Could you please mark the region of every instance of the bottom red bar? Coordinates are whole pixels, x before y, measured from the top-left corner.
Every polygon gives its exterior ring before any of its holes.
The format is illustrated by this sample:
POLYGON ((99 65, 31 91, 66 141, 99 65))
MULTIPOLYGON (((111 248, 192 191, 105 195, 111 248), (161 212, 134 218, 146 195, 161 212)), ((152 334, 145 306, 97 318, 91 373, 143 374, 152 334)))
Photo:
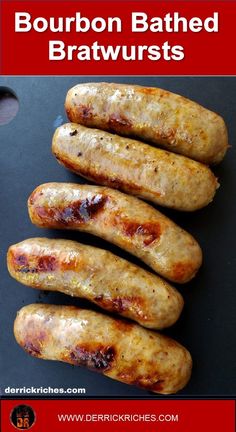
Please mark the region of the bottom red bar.
POLYGON ((1 432, 12 432, 18 430, 29 430, 33 432, 72 432, 76 431, 91 432, 101 431, 108 432, 152 432, 234 432, 235 422, 235 402, 231 400, 34 400, 22 400, 1 400, 1 432))

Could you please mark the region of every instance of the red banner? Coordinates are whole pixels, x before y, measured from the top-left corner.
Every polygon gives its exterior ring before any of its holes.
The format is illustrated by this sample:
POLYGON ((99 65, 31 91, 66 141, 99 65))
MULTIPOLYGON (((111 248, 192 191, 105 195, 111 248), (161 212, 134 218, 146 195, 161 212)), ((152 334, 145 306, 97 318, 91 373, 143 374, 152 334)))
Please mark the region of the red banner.
POLYGON ((54 431, 61 432, 72 432, 80 430, 84 432, 96 432, 101 430, 105 432, 138 432, 191 432, 234 432, 235 419, 234 415, 235 403, 231 400, 163 400, 89 400, 2 400, 1 405, 2 414, 1 419, 1 432, 12 432, 17 430, 32 430, 32 432, 50 432, 54 431))
POLYGON ((230 1, 149 1, 145 2, 135 1, 80 1, 13 1, 1 0, 1 74, 10 75, 159 75, 236 75, 236 59, 233 48, 235 32, 236 2, 230 1))

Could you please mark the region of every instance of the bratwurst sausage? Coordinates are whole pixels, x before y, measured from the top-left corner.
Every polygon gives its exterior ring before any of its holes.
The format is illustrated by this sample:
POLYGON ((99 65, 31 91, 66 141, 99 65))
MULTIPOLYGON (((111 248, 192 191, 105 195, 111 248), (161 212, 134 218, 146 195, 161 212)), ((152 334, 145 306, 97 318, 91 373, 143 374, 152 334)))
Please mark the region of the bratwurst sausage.
POLYGON ((51 228, 75 229, 93 234, 113 243, 140 258, 155 271, 166 278, 179 283, 187 282, 195 275, 202 262, 202 255, 200 247, 193 237, 152 207, 137 198, 126 195, 116 190, 99 186, 83 185, 64 183, 49 183, 37 187, 30 196, 28 202, 29 214, 32 222, 40 227, 51 228))
POLYGON ((8 269, 12 277, 26 285, 44 290, 59 291, 72 296, 85 298, 105 309, 122 315, 136 321, 147 328, 163 328, 174 324, 179 317, 183 307, 183 298, 178 292, 162 279, 114 255, 110 252, 90 246, 67 240, 39 238, 32 238, 11 246, 8 251, 7 259, 8 269))
POLYGON ((215 177, 209 168, 200 163, 179 155, 155 148, 143 143, 99 130, 84 127, 70 122, 58 128, 53 136, 52 150, 58 161, 64 166, 88 179, 100 184, 116 188, 151 201, 157 204, 180 210, 191 211, 198 209, 208 204, 213 198, 218 185, 215 177))
POLYGON ((32 356, 44 359, 63 361, 74 365, 85 366, 92 370, 100 372, 109 377, 128 384, 132 384, 157 393, 168 394, 177 392, 185 386, 190 378, 192 363, 190 354, 184 347, 167 337, 143 328, 137 325, 105 316, 99 313, 70 306, 58 306, 42 304, 34 304, 23 307, 18 313, 14 325, 14 332, 16 340, 21 347, 32 356))
POLYGON ((218 163, 223 159, 228 145, 227 129, 223 119, 219 115, 204 108, 196 103, 181 96, 158 88, 152 88, 133 85, 110 83, 85 83, 77 85, 68 91, 65 103, 65 107, 69 120, 83 125, 145 140, 173 152, 178 153, 207 164, 218 163))

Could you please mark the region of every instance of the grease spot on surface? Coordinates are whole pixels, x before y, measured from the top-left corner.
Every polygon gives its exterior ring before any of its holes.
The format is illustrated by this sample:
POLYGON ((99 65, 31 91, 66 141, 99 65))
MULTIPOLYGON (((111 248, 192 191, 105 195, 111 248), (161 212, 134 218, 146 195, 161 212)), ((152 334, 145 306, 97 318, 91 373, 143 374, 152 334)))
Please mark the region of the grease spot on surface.
POLYGON ((54 121, 53 124, 53 128, 57 128, 62 125, 64 121, 62 115, 58 115, 54 121))

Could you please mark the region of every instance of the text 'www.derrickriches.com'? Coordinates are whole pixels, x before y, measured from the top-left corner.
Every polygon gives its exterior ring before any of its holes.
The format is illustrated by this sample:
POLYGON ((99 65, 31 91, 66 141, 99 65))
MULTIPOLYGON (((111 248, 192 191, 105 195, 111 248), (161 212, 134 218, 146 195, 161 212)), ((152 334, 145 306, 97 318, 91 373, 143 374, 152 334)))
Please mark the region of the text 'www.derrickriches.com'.
POLYGON ((147 414, 134 413, 130 414, 120 414, 116 413, 110 414, 98 414, 90 413, 84 414, 66 413, 62 414, 57 414, 57 418, 59 422, 117 422, 175 422, 179 422, 179 415, 177 414, 162 413, 158 414, 155 413, 147 414))
POLYGON ((66 394, 71 395, 86 394, 86 389, 84 388, 65 388, 49 387, 51 386, 45 387, 38 387, 30 386, 32 387, 27 387, 22 387, 16 388, 12 387, 8 387, 4 389, 4 393, 10 395, 15 394, 15 395, 19 394, 46 395, 50 394, 53 395, 64 395, 66 394))

